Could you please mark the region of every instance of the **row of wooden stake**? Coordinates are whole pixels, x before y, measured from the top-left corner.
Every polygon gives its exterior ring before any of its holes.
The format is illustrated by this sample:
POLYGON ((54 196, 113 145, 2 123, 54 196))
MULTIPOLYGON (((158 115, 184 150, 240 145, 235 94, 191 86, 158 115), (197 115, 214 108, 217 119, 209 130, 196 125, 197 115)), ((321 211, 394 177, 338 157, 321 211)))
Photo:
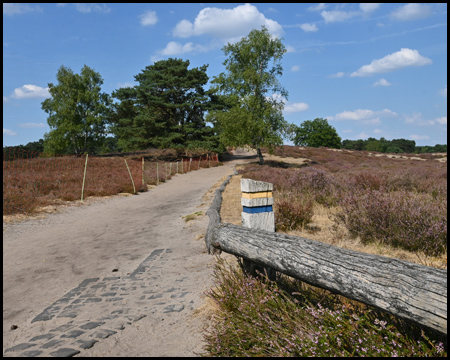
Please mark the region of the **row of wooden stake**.
MULTIPOLYGON (((87 166, 88 158, 88 154, 86 154, 86 159, 84 172, 82 188, 81 201, 83 204, 84 189, 85 181, 87 166)), ((136 192, 134 181, 126 159, 124 159, 126 166, 132 182, 134 195, 136 192)), ((144 179, 144 157, 142 157, 142 184, 145 184, 144 179)), ((156 163, 157 179, 157 184, 159 184, 159 168, 158 163, 156 163)), ((191 169, 192 158, 190 158, 189 162, 189 166, 188 173, 189 171, 190 173, 191 169)), ((209 160, 209 168, 211 165, 211 158, 208 154, 207 156, 207 160, 209 160)), ((171 174, 172 168, 171 170, 172 163, 169 163, 169 168, 170 166, 169 173, 171 174)), ((183 164, 181 167, 181 173, 185 172, 184 171, 184 166, 183 164)), ((199 169, 201 160, 201 156, 198 162, 198 168, 196 169, 199 169)), ((177 166, 177 174, 179 173, 178 168, 178 163, 180 162, 176 162, 177 166)), ((167 162, 166 164, 166 180, 167 178, 167 162)), ((218 157, 216 153, 216 161, 218 161, 218 157)), ((183 163, 183 159, 181 162, 183 163)))

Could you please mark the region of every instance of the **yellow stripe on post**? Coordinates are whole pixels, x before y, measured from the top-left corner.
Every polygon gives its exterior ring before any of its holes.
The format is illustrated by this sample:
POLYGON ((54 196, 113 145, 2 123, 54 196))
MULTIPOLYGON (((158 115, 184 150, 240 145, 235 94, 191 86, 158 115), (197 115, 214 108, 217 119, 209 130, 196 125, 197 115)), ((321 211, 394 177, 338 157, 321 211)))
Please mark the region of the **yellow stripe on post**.
POLYGON ((247 193, 243 192, 242 194, 242 198, 250 199, 261 198, 266 198, 271 197, 273 196, 271 191, 265 192, 247 193))

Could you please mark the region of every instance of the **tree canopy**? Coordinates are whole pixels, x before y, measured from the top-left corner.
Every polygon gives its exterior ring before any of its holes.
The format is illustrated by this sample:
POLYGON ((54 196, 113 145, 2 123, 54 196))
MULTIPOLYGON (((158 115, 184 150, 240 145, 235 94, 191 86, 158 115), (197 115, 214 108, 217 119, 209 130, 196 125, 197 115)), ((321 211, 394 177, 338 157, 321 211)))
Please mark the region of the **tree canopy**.
POLYGON ((131 88, 121 88, 111 94, 120 101, 115 107, 115 111, 111 119, 112 125, 112 132, 118 137, 118 145, 125 150, 134 150, 152 147, 200 147, 208 149, 218 149, 218 139, 213 129, 205 124, 204 113, 215 105, 214 92, 203 89, 209 79, 206 73, 208 65, 204 65, 198 68, 188 69, 190 62, 186 60, 169 58, 168 60, 161 60, 147 67, 134 77, 139 84, 131 88))
POLYGON ((294 144, 297 146, 322 147, 326 147, 339 149, 341 146, 341 139, 333 126, 329 125, 327 119, 319 118, 315 118, 317 119, 304 121, 302 124, 295 129, 294 144))
POLYGON ((400 139, 386 140, 383 136, 378 140, 374 138, 370 137, 366 140, 359 139, 357 140, 342 140, 342 148, 353 150, 375 151, 383 153, 422 153, 443 152, 447 152, 447 146, 438 144, 434 146, 416 146, 415 140, 400 139))
POLYGON ((248 36, 233 44, 228 43, 222 50, 227 57, 224 63, 226 71, 213 78, 212 83, 228 106, 222 110, 216 110, 208 113, 207 120, 215 124, 219 131, 221 140, 225 146, 248 146, 257 150, 261 165, 264 161, 260 148, 266 145, 270 150, 277 145, 282 145, 286 131, 289 127, 282 114, 284 104, 277 95, 287 98, 288 94, 279 82, 277 77, 282 75, 281 59, 286 50, 281 40, 272 36, 264 26, 261 30, 252 30, 248 36))
POLYGON ((62 153, 73 152, 78 155, 87 152, 95 152, 102 142, 107 132, 106 126, 111 102, 109 95, 101 92, 102 78, 99 73, 84 64, 80 74, 75 74, 69 67, 61 66, 57 73, 57 84, 49 83, 48 85, 51 98, 46 99, 41 104, 42 109, 49 114, 47 121, 51 131, 44 135, 44 151, 51 153, 62 153))

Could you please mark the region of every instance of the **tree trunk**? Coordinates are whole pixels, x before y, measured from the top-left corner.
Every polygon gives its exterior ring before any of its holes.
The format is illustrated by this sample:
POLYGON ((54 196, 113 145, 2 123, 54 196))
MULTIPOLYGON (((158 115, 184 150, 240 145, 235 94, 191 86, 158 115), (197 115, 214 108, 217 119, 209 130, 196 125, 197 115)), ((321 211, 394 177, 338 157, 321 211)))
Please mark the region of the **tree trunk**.
POLYGON ((211 245, 225 252, 248 259, 298 279, 314 286, 320 287, 386 311, 394 315, 408 319, 447 335, 447 270, 437 269, 401 260, 363 253, 341 248, 309 239, 260 230, 251 229, 235 225, 223 223, 211 230, 211 245))
POLYGON ((257 150, 257 154, 259 159, 259 165, 263 165, 264 163, 264 159, 260 148, 258 146, 257 150))

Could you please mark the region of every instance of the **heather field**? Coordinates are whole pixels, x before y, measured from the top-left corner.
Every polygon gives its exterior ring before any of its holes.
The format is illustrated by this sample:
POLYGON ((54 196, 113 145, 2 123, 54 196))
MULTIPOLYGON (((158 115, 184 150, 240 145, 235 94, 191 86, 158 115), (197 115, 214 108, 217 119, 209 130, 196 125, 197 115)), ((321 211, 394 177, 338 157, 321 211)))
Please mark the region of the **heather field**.
POLYGON ((83 189, 83 198, 109 196, 124 193, 131 194, 148 190, 148 185, 157 185, 168 180, 175 175, 207 167, 214 166, 218 164, 216 155, 201 156, 176 159, 176 153, 160 151, 156 153, 152 151, 126 156, 89 156, 86 164, 86 157, 62 156, 58 157, 32 154, 21 154, 20 158, 4 158, 3 165, 3 215, 28 214, 35 213, 50 205, 58 205, 81 200, 83 189), (83 188, 83 183, 85 164, 87 169, 83 188), (142 157, 146 158, 143 167, 142 157), (172 161, 165 161, 166 157, 172 161))
MULTIPOLYGON (((236 181, 231 181, 224 193, 222 221, 240 223, 240 212, 227 211, 227 202, 239 203, 239 178, 244 177, 274 183, 276 231, 309 238, 358 251, 399 258, 429 266, 447 269, 447 179, 446 154, 427 155, 399 154, 383 154, 285 146, 275 150, 276 160, 267 160, 263 166, 251 164, 241 167, 236 181), (297 164, 291 158, 299 158, 297 164)), ((447 341, 445 336, 391 315, 383 311, 312 286, 279 273, 276 282, 270 281, 265 277, 253 278, 244 272, 242 267, 219 260, 214 271, 215 286, 206 294, 215 306, 216 311, 210 328, 204 332, 206 356, 332 356, 393 357, 402 356, 447 357, 447 341)))
POLYGON ((408 156, 404 153, 400 159, 364 152, 335 151, 327 149, 304 148, 285 146, 276 151, 276 155, 303 158, 310 160, 298 168, 282 162, 268 162, 265 166, 249 165, 239 171, 243 176, 273 183, 276 202, 276 221, 277 231, 293 231, 299 229, 307 229, 313 218, 315 209, 326 208, 336 228, 344 227, 350 237, 359 238, 363 244, 375 243, 413 251, 419 251, 430 256, 439 256, 447 253, 447 163, 442 161, 443 156, 421 155, 408 156))

